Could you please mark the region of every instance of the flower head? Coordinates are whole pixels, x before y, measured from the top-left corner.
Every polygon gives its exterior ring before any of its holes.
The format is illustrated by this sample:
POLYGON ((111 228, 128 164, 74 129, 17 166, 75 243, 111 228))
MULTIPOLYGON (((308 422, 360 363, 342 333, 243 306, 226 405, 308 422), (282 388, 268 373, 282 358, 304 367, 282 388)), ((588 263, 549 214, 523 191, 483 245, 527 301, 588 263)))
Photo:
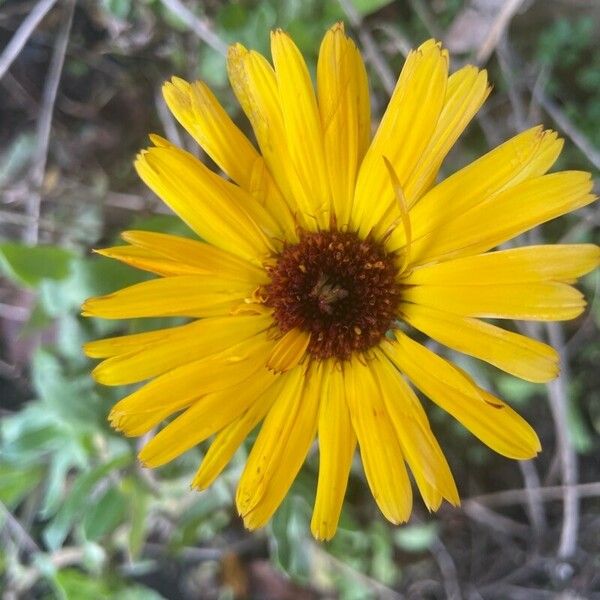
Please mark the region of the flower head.
POLYGON ((385 114, 372 137, 367 76, 358 50, 338 24, 325 34, 318 59, 316 92, 301 54, 286 33, 274 31, 271 40, 273 66, 262 56, 238 44, 229 49, 228 66, 232 87, 253 129, 260 152, 236 126, 204 83, 174 79, 163 87, 165 98, 174 115, 226 175, 222 178, 189 153, 154 135, 153 146, 139 153, 135 165, 143 181, 197 233, 199 240, 141 231, 124 232, 125 245, 100 252, 160 276, 85 303, 83 315, 117 319, 163 316, 186 316, 191 322, 177 327, 96 341, 85 346, 89 356, 104 359, 93 372, 98 381, 110 386, 150 380, 114 406, 109 417, 113 426, 128 436, 143 435, 176 414, 142 449, 139 459, 150 468, 162 465, 214 435, 192 484, 202 490, 213 482, 251 431, 261 424, 238 487, 236 504, 248 528, 264 526, 284 498, 316 437, 318 441, 319 475, 311 530, 317 538, 329 539, 335 532, 357 444, 367 480, 382 513, 394 524, 408 520, 413 505, 408 466, 426 506, 435 511, 443 500, 459 503, 455 483, 413 386, 449 413, 497 453, 516 459, 533 458, 541 448, 534 430, 504 402, 476 384, 468 374, 415 339, 415 332, 532 382, 545 382, 557 376, 558 356, 550 346, 490 323, 484 319, 562 320, 575 318, 584 310, 584 297, 570 284, 599 264, 600 249, 593 245, 532 246, 495 250, 499 245, 540 224, 592 202, 590 175, 574 171, 548 174, 563 144, 556 133, 536 127, 521 133, 437 184, 438 170, 450 148, 484 102, 489 92, 486 72, 468 66, 448 75, 448 54, 432 39, 409 54, 385 114))

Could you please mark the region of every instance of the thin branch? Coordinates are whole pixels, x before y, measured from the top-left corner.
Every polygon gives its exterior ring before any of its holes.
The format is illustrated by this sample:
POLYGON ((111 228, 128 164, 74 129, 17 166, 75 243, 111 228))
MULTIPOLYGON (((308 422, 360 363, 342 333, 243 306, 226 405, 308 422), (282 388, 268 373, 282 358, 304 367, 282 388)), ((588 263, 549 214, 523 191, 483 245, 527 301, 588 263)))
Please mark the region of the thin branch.
POLYGON ((189 28, 197 37, 222 55, 227 56, 228 44, 221 39, 211 28, 207 21, 197 16, 179 0, 160 0, 164 6, 185 23, 189 28))
MULTIPOLYGON (((472 502, 492 507, 508 506, 525 503, 527 500, 528 491, 524 489, 512 489, 475 496, 467 499, 463 501, 462 507, 472 502)), ((552 501, 564 499, 564 493, 567 486, 549 486, 537 488, 533 488, 533 491, 538 494, 541 500, 546 501, 552 501)), ((593 482, 579 484, 572 486, 580 498, 595 497, 600 497, 600 482, 593 482)))
POLYGON ((429 549, 442 575, 445 593, 447 598, 451 600, 462 600, 462 594, 458 574, 453 558, 439 537, 436 536, 429 549))
POLYGON ((579 520, 579 500, 576 486, 578 482, 578 466, 576 453, 571 441, 568 426, 567 404, 568 400, 567 395, 568 367, 566 363, 566 355, 563 330, 557 323, 548 323, 546 327, 551 345, 558 351, 561 358, 561 373, 558 378, 548 384, 548 399, 555 426, 558 450, 561 462, 561 474, 563 486, 563 518, 560 541, 557 554, 560 559, 567 559, 576 552, 579 520))
POLYGON ((8 530, 18 546, 29 552, 41 552, 40 548, 20 522, 4 504, 5 503, 0 502, 0 513, 4 516, 6 529, 8 530))
POLYGON ((32 161, 32 170, 31 177, 33 188, 27 203, 27 214, 32 220, 24 231, 24 242, 32 244, 37 244, 39 232, 39 221, 41 202, 41 192, 46 166, 53 114, 69 38, 75 5, 75 0, 68 0, 65 7, 66 15, 57 36, 45 84, 39 119, 38 119, 36 136, 37 140, 36 149, 32 161))
POLYGON ((485 64, 493 52, 513 17, 523 4, 524 0, 507 0, 498 13, 484 41, 477 52, 476 58, 476 62, 481 65, 485 64))
POLYGON ((560 130, 579 148, 589 161, 595 168, 600 169, 600 151, 593 144, 573 123, 554 101, 547 97, 539 86, 531 86, 531 91, 535 99, 552 119, 560 130))
POLYGON ((183 143, 177 127, 177 125, 163 98, 160 86, 155 93, 155 104, 158 116, 160 120, 166 135, 170 142, 177 146, 182 147, 183 143))
POLYGON ((29 38, 39 23, 54 5, 57 0, 40 0, 23 21, 0 56, 0 79, 3 77, 26 44, 29 38))
POLYGON ((364 51, 367 62, 371 63, 379 78, 386 92, 391 95, 395 87, 396 79, 392 70, 385 59, 380 53, 371 33, 363 24, 362 18, 356 9, 351 0, 339 0, 339 4, 353 27, 358 31, 358 36, 364 51))
POLYGON ((542 500, 539 493, 540 481, 534 462, 530 460, 518 461, 525 485, 527 513, 532 525, 536 538, 540 539, 547 527, 546 516, 542 500))
POLYGON ((496 513, 486 506, 474 500, 469 500, 462 503, 463 512, 472 519, 485 525, 496 531, 509 535, 523 539, 528 539, 530 536, 530 527, 507 517, 496 513))

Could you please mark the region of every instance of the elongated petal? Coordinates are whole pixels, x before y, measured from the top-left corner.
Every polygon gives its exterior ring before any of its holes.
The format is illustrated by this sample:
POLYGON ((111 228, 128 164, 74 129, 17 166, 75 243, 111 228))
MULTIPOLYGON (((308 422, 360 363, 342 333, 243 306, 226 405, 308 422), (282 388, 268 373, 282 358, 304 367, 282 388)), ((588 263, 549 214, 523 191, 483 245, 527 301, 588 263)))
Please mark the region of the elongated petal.
POLYGON ((306 64, 299 50, 289 36, 279 29, 271 32, 271 48, 284 124, 287 138, 287 143, 292 169, 298 175, 299 183, 296 189, 296 200, 303 212, 322 227, 329 226, 330 204, 330 191, 326 168, 320 116, 313 87, 306 64))
POLYGON ((356 435, 352 427, 346 399, 346 387, 342 370, 333 363, 325 364, 325 370, 329 372, 323 391, 319 412, 318 428, 319 448, 319 472, 315 503, 311 523, 311 529, 316 539, 329 540, 335 534, 346 490, 349 474, 356 445, 356 435))
POLYGON ((200 273, 200 270, 189 265, 175 261, 146 249, 133 246, 122 245, 103 249, 94 250, 95 253, 110 258, 118 260, 123 263, 142 270, 148 271, 161 276, 168 276, 187 275, 200 273))
POLYGON ((593 270, 600 262, 600 247, 593 244, 581 244, 563 245, 557 244, 522 247, 461 258, 414 269, 402 282, 411 285, 462 285, 469 286, 523 283, 545 281, 570 282, 593 270))
POLYGON ((590 193, 593 185, 589 173, 566 171, 547 175, 526 181, 501 193, 497 196, 482 203, 455 219, 448 222, 436 232, 412 242, 412 256, 415 264, 423 264, 433 260, 445 259, 484 252, 536 226, 591 203, 597 198, 590 193))
POLYGON ((359 171, 353 207, 351 222, 361 235, 367 235, 386 214, 387 210, 394 207, 394 200, 387 172, 382 157, 387 156, 399 178, 400 184, 404 186, 419 162, 434 133, 442 108, 446 90, 448 61, 447 53, 435 41, 430 40, 408 56, 393 94, 373 141, 366 154, 359 171))
POLYGON ((228 314, 250 296, 252 290, 247 283, 219 278, 213 275, 187 275, 146 281, 123 289, 108 295, 88 299, 82 306, 82 315, 114 319, 162 316, 193 316, 200 317, 223 316, 228 314))
POLYGON ((240 316, 203 319, 182 327, 175 333, 158 343, 142 346, 131 352, 105 360, 96 367, 92 373, 96 381, 105 385, 123 385, 140 381, 156 376, 177 367, 223 351, 266 330, 272 325, 272 319, 267 316, 240 316))
POLYGON ((405 192, 408 204, 412 206, 431 186, 444 159, 458 138, 484 103, 490 91, 485 70, 481 71, 472 66, 466 66, 450 76, 447 83, 446 96, 439 118, 432 136, 417 166, 411 174, 405 185, 405 192))
POLYGON ((403 319, 433 339, 449 347, 488 362, 507 372, 532 382, 542 383, 552 380, 559 374, 559 356, 553 348, 541 342, 527 337, 475 319, 458 316, 442 310, 413 304, 402 304, 399 309, 403 319))
MULTIPOLYGON (((449 223, 486 201, 495 197, 501 192, 517 185, 525 180, 543 175, 555 162, 561 150, 563 142, 557 136, 556 132, 549 130, 545 131, 538 126, 521 133, 510 139, 467 166, 461 169, 427 192, 411 210, 411 217, 414 223, 414 238, 418 239, 444 227, 449 223)), ((401 248, 404 244, 402 229, 396 229, 391 235, 388 243, 390 250, 401 248)), ((505 215, 504 220, 510 220, 505 215)))
POLYGON ((299 184, 297 175, 293 171, 289 158, 289 153, 276 76, 273 69, 266 59, 257 52, 249 51, 240 44, 235 44, 229 48, 227 63, 229 78, 234 92, 251 124, 269 171, 294 215, 296 214, 297 208, 292 200, 299 184))
POLYGON ((240 480, 236 496, 237 508, 247 528, 253 529, 263 526, 273 514, 285 496, 305 459, 316 432, 319 402, 321 397, 322 364, 315 364, 307 374, 303 368, 297 368, 285 375, 287 381, 275 403, 264 421, 256 441, 253 447, 240 480))
POLYGON ((248 409, 272 384, 275 378, 265 369, 259 369, 254 375, 239 385, 207 395, 197 401, 183 413, 170 423, 145 445, 139 455, 139 459, 145 467, 156 467, 165 464, 209 437, 230 423, 248 409))
POLYGON ((269 216, 251 196, 242 199, 243 191, 212 172, 192 155, 174 146, 163 144, 146 150, 138 155, 135 166, 143 181, 203 239, 225 250, 258 264, 274 249, 257 223, 262 223, 267 227, 272 226, 269 216))
POLYGON ((146 347, 176 339, 180 335, 186 336, 186 328, 190 325, 182 325, 184 326, 172 327, 128 335, 119 336, 96 340, 87 343, 83 346, 86 356, 92 358, 106 358, 137 351, 146 347))
POLYGON ((400 374, 383 354, 379 354, 373 365, 373 370, 388 413, 395 429, 405 458, 410 467, 426 505, 431 510, 437 510, 443 497, 455 506, 460 503, 455 483, 445 458, 429 426, 427 418, 418 398, 400 374))
POLYGON ((370 366, 362 364, 358 359, 354 358, 345 371, 346 393, 353 427, 356 433, 366 477, 370 488, 381 511, 388 520, 396 524, 407 521, 412 510, 412 491, 405 464, 402 450, 379 391, 376 385, 370 366))
POLYGON ((288 371, 294 368, 301 362, 305 355, 310 341, 311 333, 295 328, 286 333, 276 343, 267 361, 267 368, 271 369, 274 373, 280 373, 288 371))
POLYGON ((168 106, 179 121, 196 140, 223 171, 269 210, 287 234, 294 234, 294 225, 293 218, 279 190, 265 166, 264 160, 241 131, 233 122, 206 84, 198 81, 191 84, 181 79, 173 77, 172 82, 167 82, 163 87, 163 93, 168 106))
POLYGON ((528 459, 534 457, 541 449, 538 437, 530 425, 507 405, 478 386, 462 371, 399 331, 395 331, 396 342, 383 342, 382 349, 391 361, 425 394, 434 402, 460 422, 485 444, 500 454, 513 459, 528 459))
POLYGON ((174 76, 170 82, 166 82, 163 87, 163 95, 170 110, 181 124, 224 172, 241 186, 247 189, 255 161, 260 160, 260 156, 243 132, 237 127, 206 84, 200 81, 190 83, 174 76))
POLYGON ((201 396, 225 390, 243 381, 264 367, 264 354, 272 344, 262 335, 239 343, 227 350, 212 356, 192 362, 171 370, 156 378, 119 401, 110 412, 109 419, 114 427, 130 436, 141 435, 171 414, 188 406, 201 396))
POLYGON ((255 400, 245 412, 220 431, 216 436, 205 456, 192 482, 192 488, 202 490, 210 486, 230 461, 234 454, 253 429, 265 416, 278 396, 281 384, 284 378, 278 377, 273 383, 262 395, 255 400))
POLYGON ((343 24, 338 23, 327 32, 321 45, 317 69, 317 78, 318 100, 323 136, 327 175, 330 183, 333 206, 338 227, 343 228, 348 224, 353 200, 357 170, 367 148, 370 123, 370 106, 368 100, 368 86, 364 65, 353 41, 345 35, 343 24))
POLYGON ((144 231, 126 231, 121 234, 123 239, 133 245, 158 255, 191 269, 198 273, 222 276, 230 279, 243 281, 255 284, 268 282, 268 277, 264 270, 239 257, 211 245, 194 240, 168 234, 144 231))
POLYGON ((570 320, 581 314, 586 304, 582 294, 571 286, 556 282, 535 282, 531 283, 468 286, 452 285, 428 285, 409 287, 403 293, 402 297, 406 301, 469 317, 504 318, 545 321, 550 320, 570 320))

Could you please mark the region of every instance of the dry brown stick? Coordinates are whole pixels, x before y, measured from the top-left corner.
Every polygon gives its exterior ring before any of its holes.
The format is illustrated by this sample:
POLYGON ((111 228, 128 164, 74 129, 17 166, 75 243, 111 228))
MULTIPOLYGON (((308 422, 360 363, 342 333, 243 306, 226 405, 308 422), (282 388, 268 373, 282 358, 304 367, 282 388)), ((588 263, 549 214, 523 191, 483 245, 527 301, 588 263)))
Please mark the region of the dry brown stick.
POLYGON ((29 197, 26 208, 27 215, 32 219, 30 223, 24 230, 24 242, 31 244, 37 244, 39 232, 39 221, 41 202, 41 192, 46 166, 54 108, 63 67, 71 28, 75 4, 75 0, 68 0, 65 4, 65 15, 58 33, 45 83, 39 119, 37 123, 36 140, 36 149, 33 156, 32 163, 31 180, 33 188, 29 197))
POLYGON ((478 50, 476 57, 476 62, 481 65, 486 63, 489 58, 496 47, 503 33, 509 25, 510 21, 522 5, 525 0, 506 0, 489 30, 485 40, 478 50))
POLYGON ((531 522, 536 538, 539 539, 547 528, 546 516, 542 500, 539 494, 540 480, 537 470, 533 461, 528 460, 526 461, 519 461, 519 465, 525 486, 526 498, 526 507, 529 519, 531 522))
POLYGON ((443 578, 443 582, 446 598, 454 600, 462 600, 462 594, 458 574, 455 563, 451 555, 439 537, 436 536, 431 545, 429 550, 438 566, 443 578))
POLYGON ((158 116, 160 120, 166 135, 170 142, 179 147, 184 146, 178 130, 177 125, 172 115, 167 106, 162 94, 161 88, 158 88, 155 94, 155 104, 158 116))
POLYGON ((54 5, 57 0, 40 0, 23 21, 0 56, 0 78, 2 78, 19 54, 27 42, 29 38, 39 23, 54 5))
POLYGON ((532 85, 530 88, 535 99, 552 119, 560 130, 579 148, 589 161, 598 169, 600 169, 600 152, 578 128, 573 123, 560 108, 560 107, 545 95, 543 91, 537 87, 532 85))
POLYGON ((338 0, 341 7, 351 24, 358 32, 358 36, 364 51, 366 60, 371 63, 387 93, 391 95, 395 87, 396 79, 392 70, 389 66, 386 60, 382 57, 370 31, 363 25, 362 18, 350 0, 338 0))
POLYGON ((531 536, 529 526, 497 513, 493 511, 482 503, 474 500, 469 500, 462 503, 462 511, 471 518, 497 531, 523 539, 527 539, 531 536))
POLYGON ((5 526, 15 540, 18 546, 29 552, 41 552, 40 548, 30 535, 22 524, 2 502, 0 502, 0 513, 4 516, 5 522, 5 526))
POLYGON ((571 441, 568 426, 567 404, 568 402, 566 384, 568 380, 568 367, 566 363, 566 355, 563 331, 558 323, 548 323, 546 327, 550 343, 559 353, 561 360, 561 372, 558 378, 548 384, 548 395, 550 408, 554 419, 558 447, 561 463, 561 475, 564 488, 563 511, 563 520, 559 545, 557 553, 559 558, 564 559, 571 557, 576 552, 579 520, 579 500, 576 486, 578 482, 578 466, 576 452, 571 441))
POLYGON ((185 23, 196 36, 212 48, 224 56, 226 56, 228 48, 228 44, 221 39, 211 28, 206 21, 196 15, 179 0, 161 0, 162 4, 185 23))
MULTIPOLYGON (((527 496, 527 490, 523 489, 510 489, 471 497, 463 501, 462 505, 463 507, 471 502, 474 502, 488 506, 509 506, 526 502, 527 496)), ((560 486, 548 486, 537 488, 533 489, 543 501, 553 501, 563 499, 566 486, 562 485, 560 486)), ((596 497, 600 496, 600 482, 592 482, 588 483, 583 483, 572 486, 580 498, 592 497, 596 497)))

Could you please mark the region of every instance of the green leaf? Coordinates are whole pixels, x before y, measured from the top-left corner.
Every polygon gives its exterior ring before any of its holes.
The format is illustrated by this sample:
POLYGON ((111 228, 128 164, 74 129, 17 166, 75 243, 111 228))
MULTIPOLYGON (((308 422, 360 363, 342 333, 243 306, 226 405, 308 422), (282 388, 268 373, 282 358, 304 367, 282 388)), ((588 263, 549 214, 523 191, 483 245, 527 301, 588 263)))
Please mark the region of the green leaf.
POLYGON ((126 500, 123 494, 114 486, 108 489, 99 499, 95 500, 90 509, 86 511, 83 524, 85 534, 88 540, 96 541, 106 534, 114 530, 114 528, 122 522, 126 507, 126 500))
POLYGON ((136 561, 139 557, 145 541, 148 524, 149 495, 145 488, 136 481, 133 477, 124 479, 123 484, 123 490, 127 497, 129 504, 129 510, 130 514, 129 521, 130 528, 128 538, 128 547, 131 557, 136 561))
POLYGON ((87 429, 95 427, 102 419, 103 410, 94 391, 93 384, 87 375, 75 377, 64 373, 62 366, 57 357, 47 350, 40 348, 35 353, 32 360, 32 382, 40 398, 55 417, 58 422, 71 423, 87 429))
POLYGON ((119 469, 131 463, 133 457, 129 454, 122 454, 78 477, 70 491, 64 503, 50 524, 42 533, 48 549, 55 550, 61 546, 66 538, 77 519, 79 519, 82 513, 89 508, 89 496, 95 485, 110 473, 119 469))
POLYGON ((60 280, 66 278, 69 273, 71 263, 75 257, 74 253, 66 249, 54 246, 30 246, 14 243, 2 243, 0 247, 0 266, 4 274, 16 282, 31 287, 36 287, 44 279, 60 280))
POLYGON ((351 0, 357 10, 361 15, 365 16, 373 13, 387 5, 391 4, 392 0, 351 0))
POLYGON ((274 563, 290 576, 301 582, 310 581, 310 507, 302 497, 296 494, 289 494, 286 498, 271 521, 270 527, 272 535, 271 540, 271 552, 274 563))
POLYGON ((40 467, 34 466, 25 468, 5 463, 7 464, 0 464, 0 501, 9 508, 16 506, 40 481, 42 476, 42 471, 40 467))
POLYGON ((406 525, 395 531, 394 538, 396 545, 407 552, 418 553, 427 551, 437 536, 437 527, 436 523, 428 523, 422 524, 406 525))
POLYGON ((113 15, 115 17, 121 20, 125 20, 128 16, 131 10, 131 0, 103 0, 102 3, 106 11, 113 15))

